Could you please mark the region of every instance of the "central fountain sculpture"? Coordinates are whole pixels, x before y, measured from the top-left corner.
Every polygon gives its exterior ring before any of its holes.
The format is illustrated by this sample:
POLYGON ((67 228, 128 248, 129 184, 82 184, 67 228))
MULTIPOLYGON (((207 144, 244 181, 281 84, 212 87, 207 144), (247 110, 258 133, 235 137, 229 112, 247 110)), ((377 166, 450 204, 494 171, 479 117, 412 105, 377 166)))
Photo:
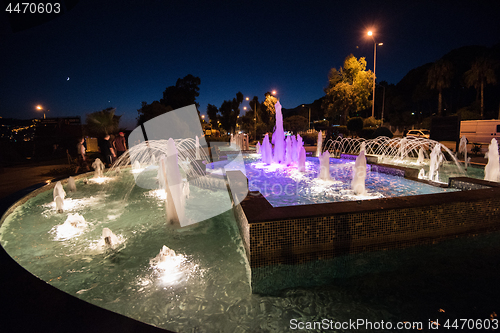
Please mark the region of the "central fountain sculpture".
POLYGON ((283 124, 282 108, 279 100, 275 105, 276 115, 275 113, 276 121, 275 130, 272 136, 271 143, 269 140, 269 134, 265 135, 262 145, 258 144, 257 150, 261 155, 261 159, 263 163, 270 164, 274 163, 286 166, 294 163, 298 165, 301 152, 303 148, 303 142, 302 137, 298 134, 296 136, 290 136, 285 139, 283 124), (272 145, 274 145, 274 151, 272 145))

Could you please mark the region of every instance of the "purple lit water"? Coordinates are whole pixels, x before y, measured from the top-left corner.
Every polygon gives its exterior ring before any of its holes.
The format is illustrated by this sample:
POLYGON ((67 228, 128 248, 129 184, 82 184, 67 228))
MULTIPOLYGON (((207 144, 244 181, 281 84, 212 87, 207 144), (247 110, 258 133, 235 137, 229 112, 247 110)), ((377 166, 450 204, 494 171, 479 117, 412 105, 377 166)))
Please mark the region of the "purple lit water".
POLYGON ((282 206, 299 205, 380 198, 418 195, 456 191, 455 189, 435 187, 427 184, 413 181, 397 176, 371 171, 370 165, 367 166, 366 185, 366 193, 362 195, 355 195, 351 188, 351 182, 353 178, 352 171, 355 161, 330 158, 330 172, 331 180, 317 179, 318 173, 318 159, 313 157, 306 157, 306 173, 299 172, 296 164, 288 167, 275 164, 267 165, 259 161, 258 157, 245 157, 245 164, 250 191, 260 191, 274 207, 282 206))

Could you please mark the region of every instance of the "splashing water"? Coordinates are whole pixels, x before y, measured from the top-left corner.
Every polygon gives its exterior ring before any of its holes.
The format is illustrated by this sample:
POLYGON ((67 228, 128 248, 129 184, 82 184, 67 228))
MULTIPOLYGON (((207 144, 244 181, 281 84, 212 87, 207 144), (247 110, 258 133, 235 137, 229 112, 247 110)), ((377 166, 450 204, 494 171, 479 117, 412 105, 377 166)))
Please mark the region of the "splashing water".
POLYGON ((463 155, 465 168, 466 171, 468 167, 467 148, 467 139, 465 135, 461 137, 459 145, 459 153, 463 155))
POLYGON ((319 172, 318 179, 326 180, 330 180, 331 179, 330 172, 330 167, 329 163, 330 155, 326 150, 319 158, 319 172))
POLYGON ((95 171, 94 174, 94 178, 102 178, 103 176, 104 165, 100 159, 98 158, 93 162, 92 167, 93 167, 95 171))
POLYGON ((76 190, 76 185, 75 180, 71 175, 68 179, 68 191, 73 192, 77 191, 76 190))
POLYGON ((488 158, 488 162, 484 170, 485 175, 484 176, 484 180, 492 181, 497 182, 500 180, 500 171, 499 173, 500 165, 499 160, 498 145, 497 141, 494 137, 490 143, 486 157, 488 158))
POLYGON ((365 187, 365 183, 367 170, 366 159, 364 150, 362 150, 356 159, 353 169, 353 179, 351 185, 352 189, 356 195, 365 195, 366 192, 365 187))

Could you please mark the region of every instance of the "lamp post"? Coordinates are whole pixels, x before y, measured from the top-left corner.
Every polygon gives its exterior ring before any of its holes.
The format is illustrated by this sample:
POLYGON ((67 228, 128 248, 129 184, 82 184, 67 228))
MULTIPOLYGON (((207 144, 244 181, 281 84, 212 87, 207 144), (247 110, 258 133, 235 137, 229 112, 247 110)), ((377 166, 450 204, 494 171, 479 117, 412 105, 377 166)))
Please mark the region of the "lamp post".
MULTIPOLYGON (((311 116, 311 110, 310 105, 308 106, 309 110, 309 123, 308 130, 310 130, 311 116)), ((302 106, 303 107, 305 107, 304 103, 302 106)))
POLYGON ((373 36, 373 32, 372 31, 368 31, 367 35, 371 37, 374 43, 374 69, 373 74, 374 72, 373 81, 373 90, 372 109, 372 117, 374 117, 374 113, 375 97, 375 92, 376 66, 376 49, 377 45, 383 45, 383 43, 377 43, 374 38, 373 36))
POLYGON ((382 107, 382 111, 381 115, 382 125, 383 125, 384 114, 385 102, 385 86, 383 85, 378 85, 381 86, 383 89, 383 96, 382 107))
MULTIPOLYGON (((254 105, 253 109, 254 113, 254 132, 255 140, 257 140, 256 130, 257 118, 257 112, 256 110, 257 102, 258 101, 254 100, 254 105)), ((246 101, 249 101, 250 99, 249 97, 245 97, 246 101)), ((246 110, 245 107, 244 109, 246 110)))

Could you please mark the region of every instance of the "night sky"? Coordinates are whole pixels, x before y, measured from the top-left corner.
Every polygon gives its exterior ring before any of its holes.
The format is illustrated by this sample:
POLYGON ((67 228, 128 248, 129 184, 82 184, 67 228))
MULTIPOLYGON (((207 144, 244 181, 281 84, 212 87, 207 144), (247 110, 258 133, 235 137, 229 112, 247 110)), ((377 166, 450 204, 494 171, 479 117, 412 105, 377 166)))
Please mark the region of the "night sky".
POLYGON ((396 84, 413 68, 435 61, 453 49, 469 45, 484 45, 489 47, 499 42, 499 1, 264 1, 177 1, 157 0, 82 1, 64 14, 43 24, 14 33, 3 7, 0 16, 0 69, 1 76, 0 117, 27 119, 42 116, 35 108, 38 103, 48 110, 47 117, 80 116, 114 106, 118 115, 123 115, 121 125, 133 129, 141 102, 159 100, 167 86, 175 85, 176 80, 190 74, 200 77, 200 111, 204 113, 208 103, 220 106, 222 102, 233 98, 238 91, 249 97, 257 96, 263 101, 265 92, 275 89, 283 107, 292 108, 304 103, 310 103, 323 96, 329 68, 341 66, 345 57, 352 52, 357 57, 366 57, 369 69, 373 70, 373 41, 365 36, 368 29, 374 29, 376 40, 385 44, 377 48, 377 80, 396 84))

